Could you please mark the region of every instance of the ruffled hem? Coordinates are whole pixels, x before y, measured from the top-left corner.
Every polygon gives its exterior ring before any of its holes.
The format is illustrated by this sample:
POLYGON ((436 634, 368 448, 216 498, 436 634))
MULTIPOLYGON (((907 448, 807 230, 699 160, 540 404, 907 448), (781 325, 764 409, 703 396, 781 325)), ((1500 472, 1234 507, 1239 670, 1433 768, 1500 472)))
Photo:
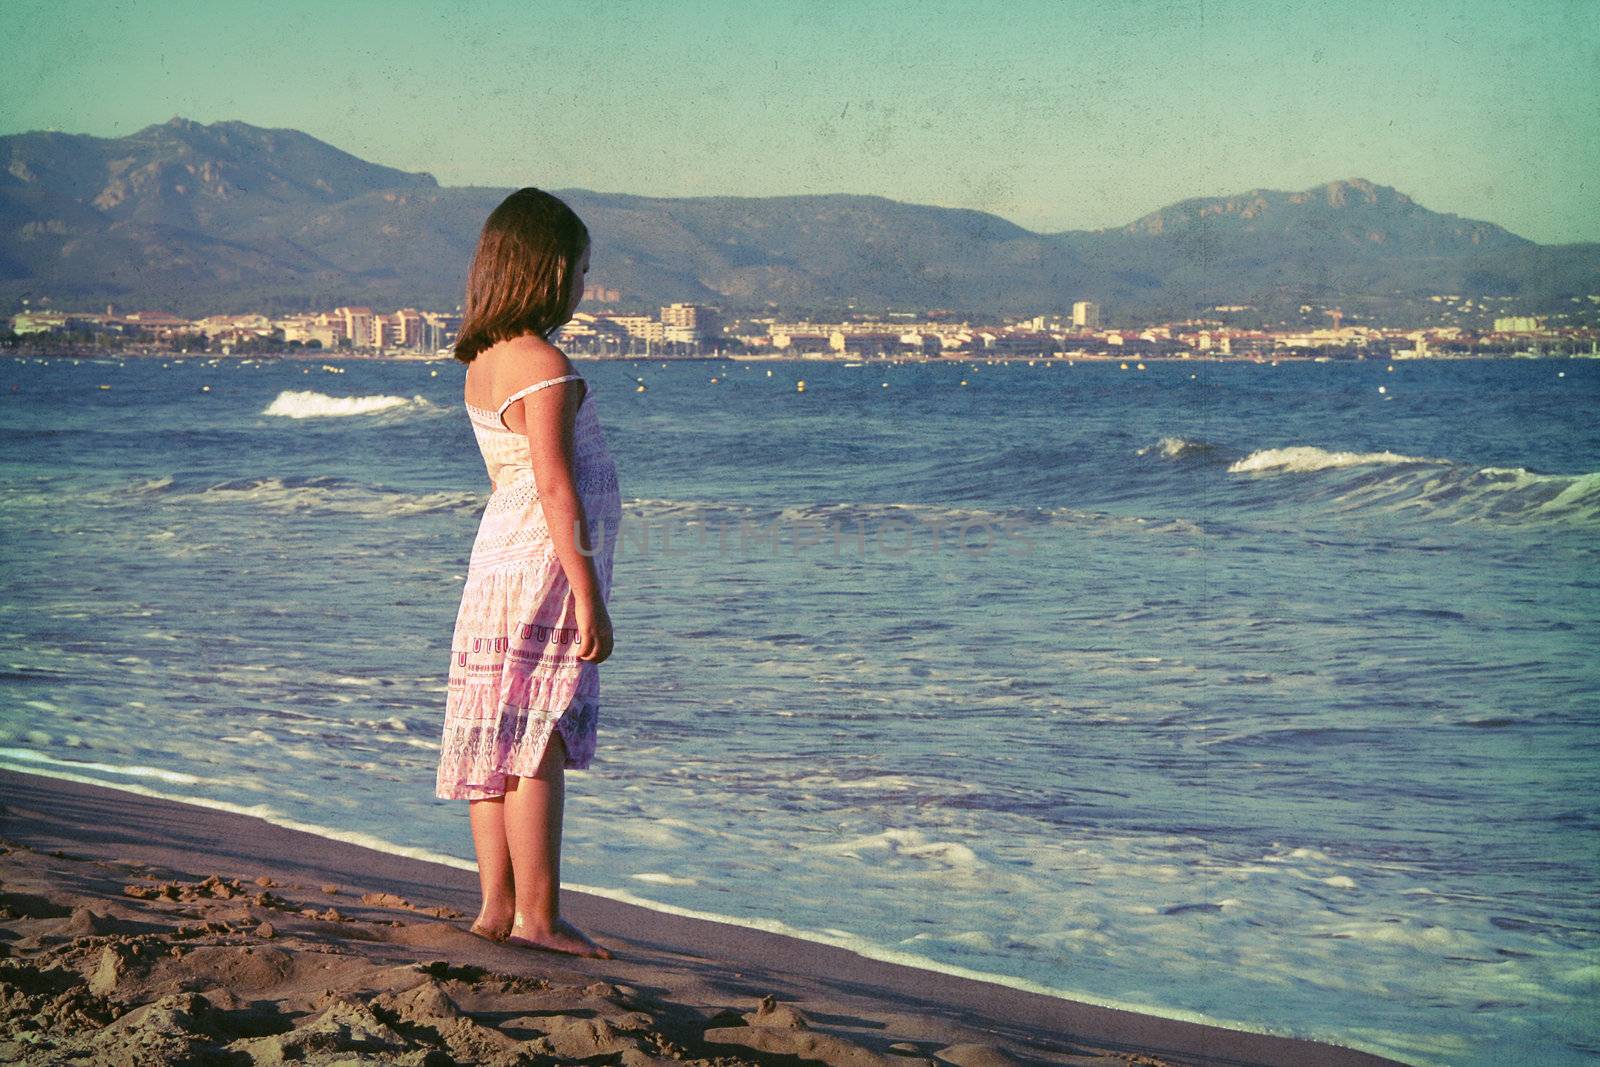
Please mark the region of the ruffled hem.
POLYGON ((552 733, 559 733, 566 751, 563 769, 588 770, 595 754, 599 708, 599 700, 579 696, 557 717, 525 709, 508 709, 498 722, 465 722, 446 729, 434 795, 446 800, 480 800, 504 795, 508 777, 533 777, 542 761, 552 733))

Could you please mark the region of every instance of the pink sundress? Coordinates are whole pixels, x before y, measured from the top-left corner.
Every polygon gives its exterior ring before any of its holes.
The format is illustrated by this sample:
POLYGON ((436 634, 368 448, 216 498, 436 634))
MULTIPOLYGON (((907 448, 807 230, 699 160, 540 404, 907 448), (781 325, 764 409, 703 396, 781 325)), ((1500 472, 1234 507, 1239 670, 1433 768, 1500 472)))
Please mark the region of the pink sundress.
POLYGON ((566 748, 565 768, 587 770, 595 752, 599 706, 599 665, 577 660, 576 600, 555 550, 533 475, 528 439, 505 425, 504 416, 511 403, 537 390, 573 379, 586 382, 574 426, 574 483, 589 526, 582 541, 591 546, 602 597, 609 602, 614 547, 620 530, 621 506, 615 465, 593 407, 592 388, 580 375, 570 374, 531 385, 504 399, 497 412, 465 405, 494 489, 485 508, 473 547, 453 636, 436 796, 447 799, 481 799, 505 794, 506 776, 533 776, 553 730, 559 730, 566 748))

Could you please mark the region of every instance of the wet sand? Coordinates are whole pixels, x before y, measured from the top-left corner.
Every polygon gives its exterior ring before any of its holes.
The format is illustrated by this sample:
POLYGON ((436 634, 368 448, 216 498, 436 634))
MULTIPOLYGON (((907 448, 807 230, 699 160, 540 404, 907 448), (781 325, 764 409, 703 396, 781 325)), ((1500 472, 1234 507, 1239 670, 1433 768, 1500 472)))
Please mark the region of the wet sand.
POLYGON ((590 960, 494 944, 466 932, 478 899, 473 873, 273 826, 260 819, 38 776, 0 770, 0 1063, 199 1063, 594 1064, 823 1065, 827 1067, 1202 1064, 1350 1067, 1398 1062, 1349 1049, 1109 1009, 862 957, 850 951, 747 928, 673 915, 586 894, 562 891, 563 912, 615 955, 612 960, 590 960))

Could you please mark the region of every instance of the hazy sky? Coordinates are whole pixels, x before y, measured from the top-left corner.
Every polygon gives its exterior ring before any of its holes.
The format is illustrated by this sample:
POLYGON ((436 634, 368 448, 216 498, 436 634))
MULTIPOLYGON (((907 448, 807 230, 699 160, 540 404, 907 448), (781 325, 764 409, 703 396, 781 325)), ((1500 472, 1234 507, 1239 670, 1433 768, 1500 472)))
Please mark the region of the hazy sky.
POLYGON ((343 0, 51 2, 1 0, 7 29, 0 47, 0 133, 43 128, 116 137, 177 115, 300 129, 368 160, 434 174, 442 183, 583 188, 660 195, 850 192, 990 211, 1039 231, 1115 226, 1183 198, 1263 188, 1297 189, 1355 175, 1397 187, 1430 208, 1493 221, 1539 242, 1600 241, 1600 0, 1233 0, 958 3, 906 0, 605 3, 600 0, 416 3, 343 0))

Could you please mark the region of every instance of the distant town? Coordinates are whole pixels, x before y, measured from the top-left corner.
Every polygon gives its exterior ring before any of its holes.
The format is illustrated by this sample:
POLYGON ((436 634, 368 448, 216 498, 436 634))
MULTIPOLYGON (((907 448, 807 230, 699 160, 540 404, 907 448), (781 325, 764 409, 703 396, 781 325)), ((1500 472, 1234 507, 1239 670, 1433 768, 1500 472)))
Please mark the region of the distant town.
MULTIPOLYGON (((1447 324, 1407 329, 1347 321, 1339 307, 1301 306, 1300 321, 1275 328, 1231 326, 1229 320, 1252 312, 1248 305, 1218 305, 1207 314, 1176 322, 1107 326, 1101 305, 1087 299, 1073 304, 1071 315, 1045 314, 977 324, 937 311, 838 316, 837 321, 793 321, 777 316, 728 319, 715 306, 685 302, 661 306, 657 315, 580 311, 559 333, 559 342, 570 355, 630 359, 776 358, 922 360, 1019 358, 1320 360, 1600 356, 1600 327, 1559 323, 1544 316, 1496 314, 1489 329, 1447 324)), ((358 305, 275 317, 258 313, 215 315, 190 320, 162 311, 121 311, 110 305, 101 312, 28 309, 14 315, 0 348, 15 354, 83 353, 329 356, 402 359, 448 358, 462 319, 460 310, 445 312, 406 308, 385 312, 358 305)), ((1442 294, 1430 298, 1445 312, 1483 320, 1487 298, 1442 294)), ((595 290, 595 299, 615 303, 616 290, 595 290)), ((1582 299, 1600 306, 1600 294, 1582 299)))

